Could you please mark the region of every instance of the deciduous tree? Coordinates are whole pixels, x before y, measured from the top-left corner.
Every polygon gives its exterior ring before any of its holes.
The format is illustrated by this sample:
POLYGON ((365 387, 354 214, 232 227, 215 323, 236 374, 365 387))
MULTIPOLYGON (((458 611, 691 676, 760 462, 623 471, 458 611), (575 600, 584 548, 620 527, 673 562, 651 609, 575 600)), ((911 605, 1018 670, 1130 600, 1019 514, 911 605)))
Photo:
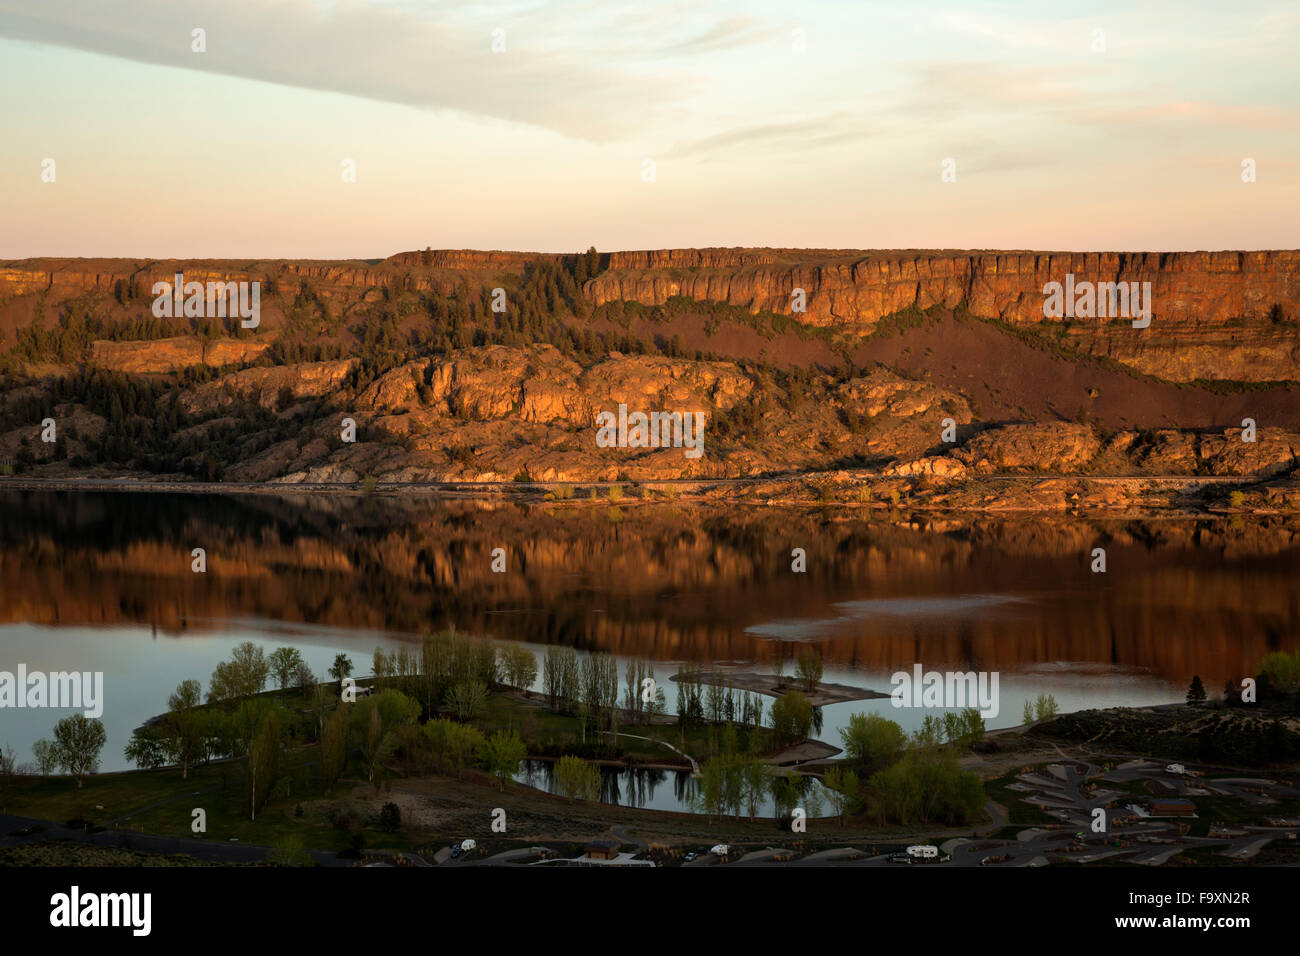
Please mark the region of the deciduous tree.
POLYGON ((281 647, 273 651, 269 656, 268 662, 271 673, 275 678, 280 689, 283 690, 289 687, 300 665, 305 663, 300 651, 291 647, 281 647))
POLYGON ((56 722, 54 730, 54 743, 58 764, 70 775, 76 776, 79 790, 83 785, 85 776, 97 770, 100 752, 106 742, 106 733, 101 720, 88 718, 80 713, 56 722))
POLYGON ((480 753, 486 770, 497 779, 499 787, 504 792, 505 783, 518 772, 519 764, 527 754, 526 745, 515 730, 495 732, 481 748, 480 753))
POLYGON ((572 802, 576 799, 593 801, 599 798, 601 786, 601 777, 599 769, 592 763, 574 755, 564 755, 554 764, 554 774, 557 790, 572 802))

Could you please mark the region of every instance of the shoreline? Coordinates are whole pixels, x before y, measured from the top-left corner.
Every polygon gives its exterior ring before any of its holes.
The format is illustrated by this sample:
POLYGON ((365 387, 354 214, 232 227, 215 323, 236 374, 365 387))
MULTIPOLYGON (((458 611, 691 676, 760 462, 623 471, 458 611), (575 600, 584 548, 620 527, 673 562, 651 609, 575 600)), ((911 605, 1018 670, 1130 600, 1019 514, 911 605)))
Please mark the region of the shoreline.
POLYGON ((1215 487, 1259 488, 1268 484, 1293 484, 1295 480, 1270 476, 1007 474, 955 480, 935 486, 924 499, 908 496, 898 502, 871 494, 908 486, 908 481, 872 472, 802 472, 768 477, 619 481, 472 481, 376 482, 368 489, 363 482, 203 482, 175 479, 69 477, 61 478, 0 477, 0 490, 51 492, 130 492, 155 494, 305 496, 329 495, 372 499, 406 495, 435 500, 497 499, 568 507, 607 506, 627 507, 648 504, 718 504, 766 507, 843 507, 865 512, 928 512, 1002 514, 1056 514, 1075 517, 1180 518, 1204 517, 1226 519, 1248 516, 1289 516, 1299 513, 1295 507, 1226 506, 1221 500, 1194 501, 1188 498, 1215 487), (808 483, 821 480, 838 482, 814 498, 808 496, 808 483), (573 497, 558 498, 551 493, 558 487, 572 489, 573 497), (613 489, 626 492, 616 499, 599 493, 613 489), (1061 495, 1057 498, 1039 496, 1045 489, 1061 495), (1103 500, 1082 500, 1093 491, 1103 500), (641 496, 626 495, 628 488, 641 490, 641 496))

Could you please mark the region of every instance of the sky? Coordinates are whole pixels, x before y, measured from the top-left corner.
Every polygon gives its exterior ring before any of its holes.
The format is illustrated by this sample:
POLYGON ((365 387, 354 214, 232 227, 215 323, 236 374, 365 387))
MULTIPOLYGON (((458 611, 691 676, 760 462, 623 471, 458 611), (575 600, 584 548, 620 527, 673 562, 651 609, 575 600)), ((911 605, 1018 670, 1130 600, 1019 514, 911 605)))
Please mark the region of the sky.
POLYGON ((332 0, 0 0, 0 257, 117 256, 136 258, 376 258, 424 247, 556 251, 738 246, 868 249, 1210 250, 1300 248, 1300 3, 1285 2, 948 3, 817 0, 519 0, 501 3, 332 0))

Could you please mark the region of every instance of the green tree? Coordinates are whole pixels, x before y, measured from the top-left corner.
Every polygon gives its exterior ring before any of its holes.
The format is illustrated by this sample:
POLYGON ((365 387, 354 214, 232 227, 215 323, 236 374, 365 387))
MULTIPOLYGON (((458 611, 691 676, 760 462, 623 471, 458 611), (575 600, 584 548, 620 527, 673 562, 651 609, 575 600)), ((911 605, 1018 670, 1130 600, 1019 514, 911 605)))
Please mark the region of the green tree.
POLYGON ((536 657, 528 648, 518 645, 509 645, 498 648, 499 669, 506 683, 523 691, 527 694, 538 673, 536 657))
POLYGON ((917 750, 932 750, 940 746, 944 738, 943 722, 936 715, 927 715, 923 718, 920 728, 912 733, 910 744, 911 748, 917 750))
POLYGON ((480 680, 466 679, 455 683, 448 692, 447 702, 458 719, 464 721, 476 719, 485 707, 488 693, 487 685, 480 680))
POLYGON ((841 728, 839 732, 842 744, 850 761, 865 769, 869 773, 882 769, 896 759, 906 746, 906 737, 902 729, 897 723, 874 714, 851 714, 847 727, 841 728))
POLYGON ((770 710, 770 717, 773 734, 778 744, 797 742, 807 738, 811 732, 813 717, 811 701, 804 695, 795 690, 784 694, 773 703, 770 710))
POLYGON ((499 787, 504 792, 505 782, 513 777, 518 771, 519 764, 527 754, 526 745, 515 730, 495 732, 480 749, 480 754, 486 770, 497 779, 499 787))
POLYGON ((314 698, 317 686, 317 681, 312 669, 304 662, 299 663, 294 672, 292 679, 293 686, 303 695, 314 698))
POLYGON ((743 763, 743 784, 749 818, 752 823, 757 815, 757 810, 763 799, 768 793, 773 772, 773 768, 759 757, 751 757, 743 763))
POLYGON ((341 703, 325 722, 321 735, 320 748, 320 759, 324 791, 329 794, 340 777, 345 767, 347 758, 350 720, 348 710, 352 705, 341 703))
POLYGON ((456 769, 458 778, 463 770, 487 743, 482 733, 472 726, 448 721, 441 721, 445 725, 445 745, 448 762, 456 769))
POLYGON ((1053 695, 1050 694, 1040 693, 1035 700, 1035 718, 1036 722, 1050 719, 1056 716, 1058 712, 1058 706, 1053 695))
POLYGON ((385 733, 381 712, 377 706, 358 710, 364 721, 361 730, 361 742, 360 746, 363 769, 369 782, 375 782, 377 775, 381 775, 385 764, 392 755, 396 746, 396 738, 391 732, 385 733))
POLYGON ((1266 678, 1269 685, 1284 693, 1294 693, 1300 689, 1300 651, 1289 653, 1281 651, 1267 653, 1262 659, 1260 666, 1260 675, 1266 678))
POLYGON ((944 737, 948 743, 960 751, 965 751, 982 739, 985 731, 984 720, 976 708, 966 708, 961 711, 948 711, 942 717, 944 737))
POLYGON ((168 699, 169 711, 162 722, 165 750, 169 760, 182 768, 182 779, 187 779, 190 766, 207 755, 211 723, 208 714, 199 707, 201 687, 197 680, 187 680, 182 682, 168 699))
POLYGON ((88 718, 80 713, 56 722, 54 730, 54 745, 58 763, 68 774, 76 776, 79 790, 83 785, 85 776, 95 772, 98 766, 100 752, 106 742, 106 733, 101 720, 88 718))
POLYGON ((354 665, 346 654, 340 653, 335 656, 334 661, 329 670, 329 674, 333 677, 335 681, 341 682, 352 674, 354 670, 354 665))
POLYGON ((57 746, 53 741, 46 739, 39 739, 33 745, 33 753, 39 775, 48 776, 54 773, 59 764, 59 755, 57 746))
POLYGON ((218 663, 211 678, 208 695, 209 701, 215 702, 255 695, 263 690, 270 671, 270 666, 261 647, 247 641, 235 647, 231 661, 218 663))
POLYGON ((804 647, 800 651, 795 670, 795 675, 802 685, 807 693, 811 694, 820 682, 823 674, 823 663, 821 655, 814 647, 804 647))
POLYGON ((715 756, 701 766, 696 799, 697 809, 713 817, 725 815, 740 815, 746 802, 747 786, 750 781, 747 771, 750 760, 733 754, 715 756))
POLYGON ((548 701, 548 707, 555 712, 571 712, 577 703, 581 694, 580 687, 579 668, 576 654, 573 648, 552 646, 547 648, 543 660, 543 685, 548 701))
POLYGON ((372 658, 372 672, 375 687, 383 688, 390 673, 390 656, 380 647, 375 647, 372 658))
POLYGON ((384 728, 391 729, 417 721, 422 711, 418 701, 395 689, 388 689, 361 700, 356 705, 359 724, 363 725, 368 719, 368 711, 372 709, 377 710, 380 714, 384 728))
POLYGON ((771 791, 777 816, 781 818, 789 818, 792 814, 793 809, 799 805, 805 794, 805 786, 803 777, 796 773, 776 775, 771 781, 771 791))
POLYGON ((576 799, 593 801, 599 798, 601 786, 601 776, 599 770, 594 764, 574 755, 564 755, 557 760, 554 766, 554 776, 557 790, 568 798, 571 803, 576 799))
POLYGON ((983 740, 986 732, 986 726, 983 716, 977 708, 967 708, 962 711, 961 741, 964 748, 968 749, 983 740))
POLYGON ((268 660, 270 671, 275 678, 280 689, 283 690, 290 686, 300 665, 305 664, 301 652, 295 648, 289 647, 280 647, 271 653, 268 660))
POLYGON ((304 849, 301 837, 295 834, 291 834, 276 839, 273 843, 267 858, 267 863, 276 866, 284 866, 305 867, 315 865, 308 851, 304 849))
POLYGON ((1207 698, 1207 693, 1199 675, 1194 675, 1186 695, 1186 703, 1196 705, 1204 702, 1207 698))
POLYGON ((250 819, 255 821, 257 811, 267 802, 281 776, 281 751, 280 726, 277 710, 270 708, 265 711, 257 730, 248 745, 246 770, 247 796, 250 808, 250 819))
POLYGON ((168 761, 166 730, 157 726, 144 726, 135 730, 130 740, 124 749, 124 757, 142 769, 154 769, 165 765, 168 761))
MULTIPOLYGON (((220 734, 223 738, 218 745, 220 750, 230 756, 241 757, 246 756, 253 741, 269 713, 281 710, 275 702, 262 697, 242 700, 233 712, 229 714, 224 726, 214 730, 214 734, 220 734)), ((208 711, 213 714, 220 711, 208 711)))
POLYGON ((956 754, 947 748, 911 749, 896 763, 872 776, 868 784, 873 804, 882 823, 892 820, 907 826, 929 823, 940 823, 950 826, 964 825, 978 816, 984 805, 983 785, 977 774, 961 770, 956 754))
POLYGON ((840 819, 841 825, 844 825, 846 816, 856 813, 859 805, 859 782, 855 770, 831 766, 824 774, 824 784, 828 791, 829 797, 840 819))
POLYGON ((178 685, 176 690, 168 699, 168 709, 174 712, 197 707, 201 704, 201 683, 196 680, 184 680, 178 685))

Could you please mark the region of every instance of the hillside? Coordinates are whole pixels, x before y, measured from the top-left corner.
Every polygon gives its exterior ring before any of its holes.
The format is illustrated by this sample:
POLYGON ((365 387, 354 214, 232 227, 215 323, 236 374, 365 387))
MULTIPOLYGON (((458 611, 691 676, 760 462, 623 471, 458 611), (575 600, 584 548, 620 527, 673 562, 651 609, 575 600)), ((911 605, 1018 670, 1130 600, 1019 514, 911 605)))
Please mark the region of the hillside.
POLYGON ((1238 477, 1253 499, 1290 509, 1300 441, 1300 252, 1088 254, 739 249, 700 249, 555 255, 447 250, 406 252, 375 262, 30 260, 0 262, 0 471, 29 478, 154 477, 232 482, 629 481, 774 477, 831 471, 830 495, 851 494, 852 479, 951 483, 1004 474, 1238 477), (705 413, 704 454, 688 458, 681 448, 599 447, 594 417, 623 403, 633 410, 705 413), (1150 283, 1150 325, 1137 329, 1129 318, 1044 318, 1044 286, 1069 275, 1074 283, 1150 283), (260 312, 255 329, 227 316, 154 316, 152 287, 179 272, 186 282, 259 282, 260 312), (41 442, 41 421, 56 421, 56 441, 41 442), (1243 419, 1257 422, 1257 441, 1242 441, 1243 419), (791 309, 799 289, 807 309, 791 309))

